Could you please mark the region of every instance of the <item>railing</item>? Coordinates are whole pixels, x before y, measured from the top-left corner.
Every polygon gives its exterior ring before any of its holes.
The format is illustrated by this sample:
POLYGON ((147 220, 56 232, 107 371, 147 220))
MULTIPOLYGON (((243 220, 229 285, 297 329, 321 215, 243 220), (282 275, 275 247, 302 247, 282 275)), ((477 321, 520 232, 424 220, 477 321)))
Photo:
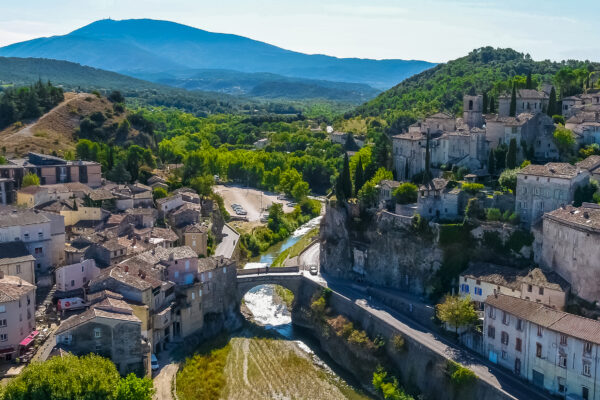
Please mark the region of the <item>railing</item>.
POLYGON ((293 266, 291 267, 265 267, 246 269, 237 269, 237 276, 251 275, 270 274, 289 273, 299 273, 299 266, 293 266))

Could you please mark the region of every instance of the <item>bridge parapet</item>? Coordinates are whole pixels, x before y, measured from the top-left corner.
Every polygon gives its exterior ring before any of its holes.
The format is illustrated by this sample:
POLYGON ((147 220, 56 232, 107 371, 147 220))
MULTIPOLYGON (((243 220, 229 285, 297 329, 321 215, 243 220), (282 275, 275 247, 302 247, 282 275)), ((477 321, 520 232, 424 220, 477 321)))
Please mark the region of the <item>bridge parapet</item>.
POLYGON ((252 275, 256 275, 274 273, 280 274, 283 273, 299 273, 299 266, 293 266, 289 267, 264 267, 245 269, 237 269, 237 276, 252 275))

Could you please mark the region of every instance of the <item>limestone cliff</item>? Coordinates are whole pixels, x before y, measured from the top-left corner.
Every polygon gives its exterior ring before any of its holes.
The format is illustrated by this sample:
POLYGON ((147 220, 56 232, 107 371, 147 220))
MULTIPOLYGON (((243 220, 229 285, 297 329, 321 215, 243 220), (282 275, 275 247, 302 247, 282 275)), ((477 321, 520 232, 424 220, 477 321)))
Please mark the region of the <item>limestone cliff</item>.
POLYGON ((377 285, 392 286, 419 295, 425 294, 428 290, 429 281, 442 264, 443 252, 434 239, 417 235, 411 225, 411 219, 382 211, 378 212, 367 221, 351 217, 348 208, 327 206, 326 213, 322 221, 320 230, 321 248, 320 258, 322 270, 334 276, 348 279, 363 280, 377 285))

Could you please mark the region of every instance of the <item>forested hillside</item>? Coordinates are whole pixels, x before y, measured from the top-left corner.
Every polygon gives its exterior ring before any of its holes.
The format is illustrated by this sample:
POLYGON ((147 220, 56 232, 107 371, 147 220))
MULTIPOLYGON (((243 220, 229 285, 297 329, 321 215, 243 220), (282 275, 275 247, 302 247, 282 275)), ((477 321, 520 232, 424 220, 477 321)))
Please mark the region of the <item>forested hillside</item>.
POLYGON ((366 117, 371 116, 382 117, 388 122, 390 133, 398 132, 416 120, 439 111, 447 111, 454 114, 462 111, 462 98, 465 93, 480 94, 486 92, 497 100, 497 96, 509 90, 514 79, 518 84, 525 84, 526 75, 531 73, 534 84, 553 83, 566 95, 582 90, 581 85, 585 82, 590 71, 599 70, 600 65, 587 62, 570 60, 565 62, 535 61, 529 56, 510 49, 497 49, 485 47, 473 51, 466 56, 435 67, 409 78, 348 114, 345 117, 360 116, 366 117))
POLYGON ((55 87, 49 82, 45 83, 39 81, 28 87, 21 87, 17 89, 9 88, 0 93, 0 130, 13 123, 19 121, 37 118, 54 107, 64 99, 64 94, 62 88, 55 87))

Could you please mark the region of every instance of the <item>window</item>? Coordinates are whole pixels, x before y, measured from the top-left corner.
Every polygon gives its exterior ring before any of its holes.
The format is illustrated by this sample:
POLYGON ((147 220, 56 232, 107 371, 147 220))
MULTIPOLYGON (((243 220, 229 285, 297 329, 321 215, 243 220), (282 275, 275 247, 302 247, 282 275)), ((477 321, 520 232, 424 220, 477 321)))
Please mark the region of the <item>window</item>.
POLYGON ((567 345, 567 336, 563 334, 561 334, 560 339, 560 345, 565 346, 567 345))
POLYGON ((559 367, 564 368, 568 367, 567 366, 567 356, 565 355, 560 355, 559 358, 559 367))
POLYGON ((528 289, 527 290, 528 292, 532 292, 532 285, 528 285, 528 289))
POLYGON ((493 307, 489 307, 488 315, 490 317, 488 318, 495 319, 495 309, 493 307))
POLYGON ((8 337, 7 334, 0 334, 0 341, 7 341, 8 337))
POLYGON ((7 325, 7 320, 5 319, 1 319, 0 322, 0 327, 6 327, 7 325))
POLYGON ((538 326, 537 329, 537 335, 538 337, 542 337, 543 335, 543 328, 540 326, 538 326))
POLYGON ((198 294, 199 297, 203 296, 202 295, 202 289, 199 289, 198 294))
POLYGON ((0 305, 0 313, 2 313, 6 312, 6 309, 4 305, 0 305))
POLYGON ((539 289, 539 295, 543 295, 544 293, 544 289, 545 288, 541 287, 539 289))
POLYGON ((583 386, 582 387, 582 396, 584 400, 589 400, 589 389, 587 387, 583 386))
POLYGON ((100 338, 101 336, 101 329, 99 328, 94 328, 94 337, 96 338, 100 338))
POLYGON ((191 261, 187 260, 185 262, 185 271, 189 271, 190 266, 190 262, 191 261))
POLYGON ((228 267, 224 267, 223 269, 223 273, 226 274, 227 268, 228 267))
POLYGON ((583 372, 582 370, 583 375, 588 376, 588 377, 591 376, 591 363, 588 361, 583 361, 583 372))
POLYGON ((41 247, 37 247, 39 248, 35 248, 34 251, 35 254, 43 254, 43 248, 41 247))
POLYGON ((16 265, 16 274, 20 274, 21 272, 21 265, 17 264, 19 265, 16 265))
POLYGON ((24 240, 28 240, 29 238, 29 233, 25 232, 27 233, 24 233, 24 240))
POLYGON ((175 271, 174 273, 174 277, 176 280, 179 276, 179 271, 175 271))
POLYGON ((517 319, 516 329, 520 331, 524 330, 523 329, 523 321, 521 319, 517 319))
POLYGON ((209 271, 208 274, 208 279, 212 279, 212 271, 209 271))
POLYGON ((592 351, 592 343, 589 342, 585 342, 584 347, 584 354, 590 355, 592 351))
POLYGON ((508 357, 508 355, 506 351, 502 351, 501 354, 501 358, 503 359, 507 359, 508 357))
POLYGON ((495 339, 495 328, 493 326, 489 325, 488 328, 488 337, 493 339, 494 337, 495 339))
POLYGON ((536 357, 541 358, 542 356, 542 345, 540 343, 536 343, 536 357))
POLYGON ((201 273, 200 277, 201 275, 201 281, 204 282, 205 278, 204 277, 204 273, 201 273))
POLYGON ((71 287, 74 287, 75 285, 75 281, 73 280, 71 280, 71 287))
POLYGON ((503 324, 505 325, 509 325, 510 321, 510 315, 508 313, 504 312, 503 313, 503 324))
POLYGON ((508 333, 503 331, 501 334, 501 343, 505 345, 508 345, 509 341, 509 337, 508 333))
POLYGON ((192 292, 191 295, 192 300, 195 300, 195 292, 192 292))
POLYGON ((96 344, 95 347, 95 351, 97 352, 101 350, 101 346, 100 344, 96 344))
POLYGON ((521 352, 522 350, 522 340, 520 338, 516 338, 515 350, 521 352))

